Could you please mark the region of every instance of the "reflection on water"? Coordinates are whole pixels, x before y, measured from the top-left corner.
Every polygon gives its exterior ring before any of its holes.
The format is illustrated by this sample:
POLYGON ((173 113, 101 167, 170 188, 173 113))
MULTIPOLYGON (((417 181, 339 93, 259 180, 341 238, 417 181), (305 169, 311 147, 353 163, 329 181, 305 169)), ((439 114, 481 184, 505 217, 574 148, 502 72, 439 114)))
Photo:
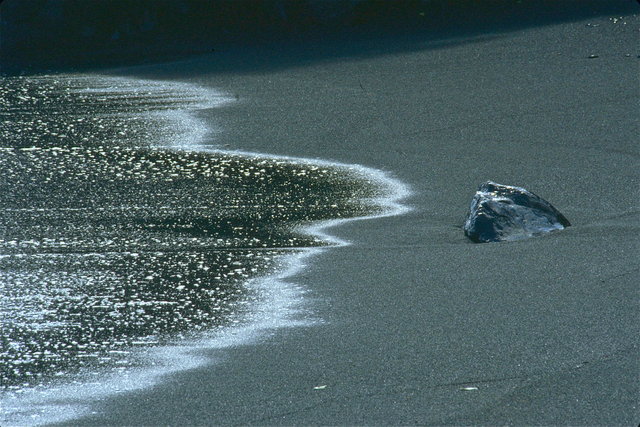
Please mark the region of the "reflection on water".
POLYGON ((6 392, 63 379, 84 368, 126 369, 137 364, 134 348, 165 344, 198 331, 226 325, 255 297, 242 285, 250 278, 265 275, 278 268, 281 257, 303 248, 328 244, 298 231, 300 226, 314 221, 368 215, 380 209, 367 201, 380 195, 380 188, 347 168, 295 163, 291 161, 220 153, 182 152, 160 148, 204 132, 185 111, 213 106, 223 98, 185 85, 101 77, 68 75, 2 78, 0 121, 0 340, 0 384, 6 392))
POLYGON ((0 98, 0 147, 56 147, 67 146, 78 147, 119 146, 140 147, 174 138, 184 137, 184 133, 194 126, 194 121, 181 123, 175 120, 169 120, 175 113, 191 109, 211 107, 224 102, 225 98, 215 92, 207 91, 205 96, 194 87, 183 84, 84 75, 58 75, 54 76, 1 77, 0 98))

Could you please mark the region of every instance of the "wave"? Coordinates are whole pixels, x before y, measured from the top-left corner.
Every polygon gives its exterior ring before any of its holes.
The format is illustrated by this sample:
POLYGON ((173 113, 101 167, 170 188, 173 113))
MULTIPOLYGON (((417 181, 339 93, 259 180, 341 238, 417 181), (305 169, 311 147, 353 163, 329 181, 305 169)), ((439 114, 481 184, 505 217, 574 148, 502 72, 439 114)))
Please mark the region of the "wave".
POLYGON ((408 209, 400 201, 409 194, 406 186, 382 172, 365 167, 324 161, 220 150, 204 144, 216 135, 192 114, 197 110, 221 108, 232 100, 213 90, 183 83, 75 74, 3 78, 2 103, 9 107, 0 112, 0 165, 6 172, 0 180, 0 315, 2 319, 2 345, 0 356, 2 422, 13 425, 51 423, 85 414, 90 400, 149 386, 168 373, 213 362, 196 356, 198 350, 236 346, 262 339, 273 329, 318 323, 303 297, 308 290, 288 280, 303 268, 309 257, 331 246, 348 244, 326 233, 327 228, 345 221, 399 214, 408 209))

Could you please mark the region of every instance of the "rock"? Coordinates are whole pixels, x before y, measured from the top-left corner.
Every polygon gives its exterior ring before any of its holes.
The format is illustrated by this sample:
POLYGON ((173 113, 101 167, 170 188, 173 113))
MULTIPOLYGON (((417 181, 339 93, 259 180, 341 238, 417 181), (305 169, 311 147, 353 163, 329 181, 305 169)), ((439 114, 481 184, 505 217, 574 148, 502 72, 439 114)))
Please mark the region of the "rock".
POLYGON ((517 240, 570 227, 570 223, 561 213, 545 200, 523 188, 499 184, 489 181, 480 186, 471 203, 469 214, 463 228, 466 236, 475 242, 479 243, 517 240))

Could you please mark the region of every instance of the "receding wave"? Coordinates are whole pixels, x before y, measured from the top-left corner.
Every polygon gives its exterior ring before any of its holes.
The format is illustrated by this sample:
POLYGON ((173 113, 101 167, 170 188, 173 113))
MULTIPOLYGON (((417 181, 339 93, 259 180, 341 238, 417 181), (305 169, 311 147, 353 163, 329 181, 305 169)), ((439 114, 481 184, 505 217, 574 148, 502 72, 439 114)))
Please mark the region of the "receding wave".
POLYGON ((310 232, 312 224, 382 214, 390 208, 380 201, 390 192, 379 179, 358 167, 216 151, 176 150, 185 140, 200 141, 208 131, 188 113, 194 109, 213 108, 229 101, 223 95, 182 84, 94 76, 62 75, 3 78, 2 103, 8 107, 0 111, 0 286, 1 345, 0 350, 0 382, 3 393, 15 399, 27 391, 67 383, 84 375, 122 374, 144 365, 140 349, 159 348, 196 336, 203 331, 223 330, 246 314, 262 297, 246 283, 291 267, 291 259, 303 251, 333 244, 323 234, 310 232))

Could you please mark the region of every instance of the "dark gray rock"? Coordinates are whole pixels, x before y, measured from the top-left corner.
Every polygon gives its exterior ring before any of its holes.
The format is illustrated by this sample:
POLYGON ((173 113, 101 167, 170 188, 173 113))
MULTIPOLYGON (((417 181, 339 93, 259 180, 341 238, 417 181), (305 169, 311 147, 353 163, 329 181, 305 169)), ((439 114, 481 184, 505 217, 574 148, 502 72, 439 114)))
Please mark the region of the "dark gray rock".
POLYGON ((570 223, 561 213, 545 200, 523 188, 499 184, 489 181, 480 186, 471 203, 469 214, 463 228, 466 236, 475 242, 479 243, 517 240, 570 227, 570 223))

